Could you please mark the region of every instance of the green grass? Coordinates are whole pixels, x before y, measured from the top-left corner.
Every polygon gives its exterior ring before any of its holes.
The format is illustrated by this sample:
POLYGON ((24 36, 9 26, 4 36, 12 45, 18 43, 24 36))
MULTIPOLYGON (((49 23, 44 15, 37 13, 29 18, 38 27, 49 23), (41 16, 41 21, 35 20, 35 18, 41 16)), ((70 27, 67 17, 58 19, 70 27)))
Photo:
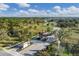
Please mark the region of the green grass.
POLYGON ((73 43, 74 44, 78 43, 79 37, 79 33, 77 32, 79 32, 77 28, 64 28, 64 31, 69 31, 68 34, 69 34, 66 38, 65 36, 65 41, 68 43, 73 43))
POLYGON ((70 52, 69 55, 66 51, 65 53, 64 51, 63 56, 72 56, 72 54, 70 52))

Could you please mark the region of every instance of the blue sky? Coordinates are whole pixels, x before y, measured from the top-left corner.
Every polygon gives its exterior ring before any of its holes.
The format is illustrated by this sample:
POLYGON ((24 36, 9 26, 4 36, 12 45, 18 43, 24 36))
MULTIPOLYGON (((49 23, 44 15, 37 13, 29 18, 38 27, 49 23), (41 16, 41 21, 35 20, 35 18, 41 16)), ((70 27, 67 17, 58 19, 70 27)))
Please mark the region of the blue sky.
POLYGON ((72 16, 76 17, 79 17, 79 3, 0 3, 0 17, 74 17, 72 16))

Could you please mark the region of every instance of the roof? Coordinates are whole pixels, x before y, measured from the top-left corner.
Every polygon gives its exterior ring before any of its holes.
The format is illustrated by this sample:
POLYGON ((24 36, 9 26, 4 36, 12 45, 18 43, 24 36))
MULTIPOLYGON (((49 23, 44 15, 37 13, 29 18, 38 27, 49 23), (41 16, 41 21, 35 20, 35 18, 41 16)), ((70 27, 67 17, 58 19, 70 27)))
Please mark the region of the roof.
POLYGON ((52 36, 47 36, 47 42, 52 42, 56 41, 56 39, 54 35, 50 35, 52 36))

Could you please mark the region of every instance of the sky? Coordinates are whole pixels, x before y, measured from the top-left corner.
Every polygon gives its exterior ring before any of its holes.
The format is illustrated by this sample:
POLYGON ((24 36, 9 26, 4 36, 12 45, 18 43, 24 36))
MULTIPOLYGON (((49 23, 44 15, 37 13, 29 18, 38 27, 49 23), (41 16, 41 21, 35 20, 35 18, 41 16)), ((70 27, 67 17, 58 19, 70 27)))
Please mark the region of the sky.
POLYGON ((0 17, 79 17, 79 3, 0 3, 0 17))

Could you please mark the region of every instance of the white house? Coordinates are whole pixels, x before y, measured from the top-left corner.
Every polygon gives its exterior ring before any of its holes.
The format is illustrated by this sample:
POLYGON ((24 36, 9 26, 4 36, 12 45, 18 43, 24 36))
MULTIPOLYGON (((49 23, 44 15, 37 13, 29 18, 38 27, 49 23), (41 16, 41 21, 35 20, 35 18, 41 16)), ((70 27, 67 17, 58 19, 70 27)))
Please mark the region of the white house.
POLYGON ((23 48, 21 49, 23 49, 29 46, 30 45, 31 45, 30 41, 26 41, 28 42, 23 43, 23 48))

